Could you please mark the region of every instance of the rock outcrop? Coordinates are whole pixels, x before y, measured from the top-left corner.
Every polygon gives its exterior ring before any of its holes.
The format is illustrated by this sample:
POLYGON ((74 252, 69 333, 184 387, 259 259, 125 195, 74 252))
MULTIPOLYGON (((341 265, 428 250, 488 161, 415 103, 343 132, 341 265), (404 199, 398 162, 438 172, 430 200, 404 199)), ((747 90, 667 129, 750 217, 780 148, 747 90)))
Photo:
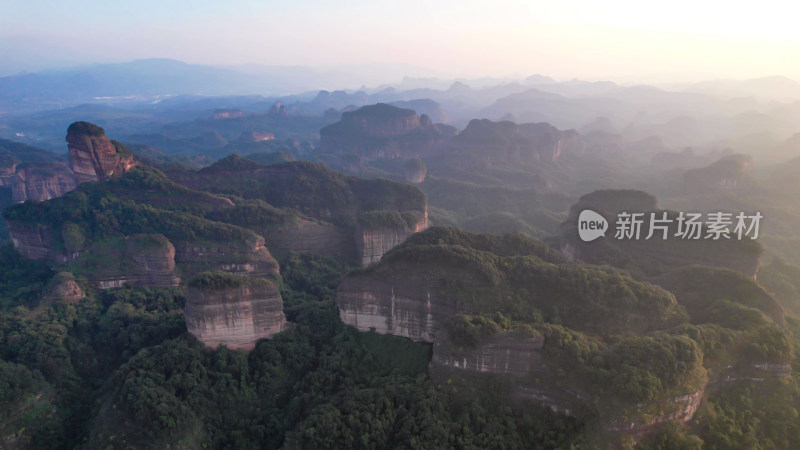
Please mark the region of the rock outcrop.
POLYGON ((421 160, 417 159, 411 159, 404 164, 404 176, 406 181, 410 183, 418 184, 424 182, 427 174, 427 169, 425 165, 421 160))
POLYGON ((480 164, 528 164, 556 160, 564 154, 577 154, 584 151, 583 139, 573 130, 562 131, 546 123, 531 123, 518 125, 508 121, 495 122, 485 119, 474 119, 453 139, 451 152, 460 166, 480 164))
POLYGON ((301 218, 296 218, 295 220, 281 226, 268 229, 260 230, 264 236, 268 247, 274 252, 284 251, 289 252, 308 253, 326 257, 338 257, 348 259, 355 259, 353 236, 340 228, 327 224, 301 218))
POLYGON ((413 110, 399 108, 386 104, 380 103, 375 105, 365 106, 355 111, 344 112, 339 122, 320 129, 320 141, 323 152, 335 154, 356 154, 367 160, 417 157, 436 153, 455 133, 451 127, 433 124, 427 116, 419 117, 413 110))
POLYGON ((61 164, 35 164, 16 167, 16 172, 11 182, 12 194, 12 201, 19 203, 28 200, 43 201, 62 196, 76 188, 77 182, 75 175, 69 168, 61 164))
POLYGON ((112 141, 107 138, 103 129, 88 122, 74 122, 68 129, 67 138, 71 166, 79 183, 100 181, 121 174, 129 169, 135 164, 131 153, 122 144, 112 141))
POLYGON ((59 250, 60 247, 58 237, 52 229, 48 227, 41 227, 36 224, 25 224, 8 219, 9 237, 14 247, 19 253, 27 258, 35 260, 46 260, 52 263, 59 264, 67 263, 68 259, 64 251, 59 250))
POLYGON ((412 223, 401 223, 393 225, 389 225, 377 224, 378 225, 361 224, 357 225, 355 233, 355 239, 357 255, 361 261, 362 265, 366 266, 379 261, 385 253, 404 242, 407 238, 415 233, 425 230, 428 226, 427 210, 425 212, 419 219, 412 223))
POLYGON ((80 287, 75 280, 73 274, 68 272, 60 272, 50 281, 43 294, 44 299, 54 301, 60 301, 68 303, 73 303, 79 301, 85 297, 85 295, 80 287))
POLYGON ((438 335, 433 347, 432 364, 437 367, 483 373, 508 374, 523 376, 535 371, 542 371, 542 350, 545 340, 544 334, 540 334, 530 337, 520 336, 510 332, 496 334, 480 344, 477 348, 467 349, 459 348, 448 339, 446 335, 438 335))
POLYGON ((258 236, 251 240, 243 242, 211 242, 183 241, 175 243, 176 253, 175 260, 183 269, 184 274, 189 276, 208 270, 261 277, 269 277, 279 273, 279 267, 277 262, 266 248, 264 238, 258 236))
POLYGON ((230 274, 205 273, 190 281, 187 293, 187 298, 184 312, 188 331, 200 341, 211 347, 224 345, 232 349, 252 349, 257 341, 268 338, 283 330, 286 324, 283 312, 283 303, 277 287, 271 282, 265 279, 247 277, 230 274))
POLYGON ((276 101, 270 108, 267 115, 276 116, 288 116, 289 114, 286 106, 280 101, 276 101))
MULTIPOLYGON (((181 283, 176 271, 175 254, 175 247, 162 234, 152 235, 135 235, 125 239, 120 243, 114 242, 110 244, 102 242, 96 244, 87 250, 86 271, 87 278, 100 289, 118 288, 127 285, 134 287, 176 287, 181 283)), ((78 258, 75 262, 80 265, 85 260, 78 258)))
POLYGON ((646 331, 667 329, 688 318, 671 294, 650 284, 639 283, 618 272, 571 266, 541 243, 514 235, 496 236, 476 235, 456 230, 434 228, 418 234, 387 254, 379 263, 348 275, 340 285, 337 301, 342 321, 361 330, 406 337, 433 344, 431 377, 444 385, 453 385, 461 392, 470 392, 480 385, 482 373, 505 377, 504 394, 511 400, 533 399, 568 415, 581 408, 601 413, 600 429, 613 432, 639 433, 656 424, 672 420, 690 420, 699 405, 706 374, 697 344, 687 338, 656 335, 631 344, 655 352, 673 346, 687 350, 680 361, 686 368, 659 397, 639 404, 615 399, 600 382, 591 385, 585 378, 601 372, 591 365, 627 354, 629 343, 609 344, 594 336, 632 333, 649 336, 646 331), (553 316, 566 326, 515 322, 516 311, 530 307, 539 308, 534 315, 553 316), (590 354, 572 355, 573 343, 590 354), (592 363, 581 358, 594 358, 592 363), (579 369, 583 374, 569 372, 579 369))
MULTIPOLYGON (((208 216, 213 219, 244 226, 268 238, 269 246, 276 245, 283 249, 298 249, 311 251, 315 248, 321 248, 321 255, 328 256, 332 251, 360 259, 366 254, 367 263, 379 259, 383 253, 415 232, 427 228, 427 202, 424 194, 416 187, 385 179, 368 179, 345 175, 318 164, 306 162, 291 162, 265 166, 234 154, 198 172, 174 172, 169 175, 177 183, 193 189, 248 198, 249 203, 261 201, 261 207, 244 202, 228 214, 219 214, 208 216), (303 220, 288 222, 280 214, 268 212, 270 208, 293 211, 294 218, 308 217, 317 220, 317 225, 303 220), (359 219, 364 215, 388 215, 393 216, 390 222, 364 223, 359 219), (255 223, 249 217, 259 213, 263 218, 263 223, 255 223), (349 242, 350 249, 338 252, 345 241, 349 242), (318 243, 321 237, 333 239, 329 244, 318 243), (252 214, 244 214, 245 208, 251 208, 252 214), (336 230, 324 229, 331 224, 336 230), (288 242, 297 238, 297 243, 288 242)), ((183 250, 178 246, 179 258, 183 250)))

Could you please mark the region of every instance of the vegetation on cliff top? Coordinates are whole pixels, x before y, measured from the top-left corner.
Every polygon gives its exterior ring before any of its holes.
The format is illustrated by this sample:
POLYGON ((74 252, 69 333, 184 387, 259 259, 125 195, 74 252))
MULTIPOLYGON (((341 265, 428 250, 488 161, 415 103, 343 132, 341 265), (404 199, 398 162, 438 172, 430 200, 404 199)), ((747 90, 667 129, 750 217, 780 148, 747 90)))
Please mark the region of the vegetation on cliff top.
POLYGON ((331 170, 320 164, 301 161, 264 166, 246 159, 230 157, 198 172, 181 175, 187 184, 203 190, 250 199, 260 199, 278 208, 291 208, 313 217, 329 219, 341 225, 355 225, 357 212, 373 210, 424 211, 426 206, 425 195, 415 187, 385 179, 364 179, 345 175, 331 170))
POLYGON ((6 208, 3 212, 4 219, 50 228, 58 243, 64 245, 60 232, 67 223, 79 227, 87 243, 118 235, 151 234, 162 234, 172 241, 202 240, 211 242, 220 241, 236 246, 254 243, 260 237, 251 231, 236 226, 213 221, 182 212, 165 210, 127 200, 123 200, 112 194, 98 189, 90 189, 86 191, 79 190, 71 192, 64 196, 44 202, 27 202, 6 208))
POLYGON ((67 133, 70 134, 86 134, 90 136, 105 136, 105 130, 102 128, 92 123, 84 121, 79 121, 71 124, 68 128, 67 133))
POLYGON ((266 279, 225 272, 203 272, 192 278, 188 283, 188 287, 204 290, 220 290, 244 287, 264 287, 273 285, 270 281, 266 279))

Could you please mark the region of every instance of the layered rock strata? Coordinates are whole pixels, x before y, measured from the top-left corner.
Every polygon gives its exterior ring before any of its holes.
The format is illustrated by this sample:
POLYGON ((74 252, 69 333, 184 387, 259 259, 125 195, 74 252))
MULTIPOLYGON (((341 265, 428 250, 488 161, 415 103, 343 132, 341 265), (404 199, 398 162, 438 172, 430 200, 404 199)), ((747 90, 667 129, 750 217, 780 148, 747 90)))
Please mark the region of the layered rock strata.
POLYGON ((234 275, 216 276, 210 283, 198 282, 197 279, 190 282, 187 292, 187 299, 184 312, 188 331, 200 341, 210 347, 222 345, 232 349, 252 349, 258 340, 266 339, 283 330, 286 324, 283 312, 283 303, 277 287, 268 280, 239 277, 234 275))

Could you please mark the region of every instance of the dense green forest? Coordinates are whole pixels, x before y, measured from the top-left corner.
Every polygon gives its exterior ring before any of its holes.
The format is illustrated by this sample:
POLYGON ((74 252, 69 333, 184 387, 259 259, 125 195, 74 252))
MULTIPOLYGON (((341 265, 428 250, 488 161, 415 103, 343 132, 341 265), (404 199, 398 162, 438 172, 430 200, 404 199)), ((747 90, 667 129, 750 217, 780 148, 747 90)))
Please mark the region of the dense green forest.
POLYGON ((107 448, 151 448, 208 446, 214 448, 277 448, 289 442, 305 448, 389 448, 494 447, 498 441, 513 449, 537 443, 546 447, 567 447, 581 442, 582 423, 535 405, 513 411, 490 394, 471 400, 452 398, 436 388, 427 375, 431 347, 400 338, 369 333, 361 334, 341 323, 333 298, 345 266, 333 260, 293 255, 282 262, 283 288, 287 318, 295 323, 293 330, 259 343, 253 352, 208 349, 186 334, 182 315, 183 293, 178 289, 121 289, 97 292, 84 283, 88 296, 74 304, 52 303, 40 300, 42 290, 53 275, 43 264, 22 260, 8 247, 2 248, 3 307, 0 340, 2 351, 0 393, 2 400, 0 430, 5 441, 33 448, 107 448))
MULTIPOLYGON (((341 323, 334 300, 339 282, 349 267, 337 260, 291 254, 281 260, 282 288, 286 315, 294 328, 258 345, 252 352, 207 349, 186 333, 182 313, 183 289, 120 289, 97 291, 78 279, 88 296, 76 303, 52 302, 43 295, 56 275, 42 263, 22 259, 8 245, 0 251, 1 310, 0 315, 0 432, 7 443, 30 448, 194 448, 278 448, 282 446, 309 448, 581 448, 594 441, 593 414, 565 417, 533 402, 518 407, 504 402, 491 378, 469 395, 456 395, 429 377, 430 346, 391 336, 359 332, 341 323)), ((656 397, 701 364, 709 365, 742 342, 739 333, 749 333, 750 351, 779 360, 792 357, 798 324, 791 316, 787 320, 791 334, 760 321, 739 331, 708 323, 688 324, 664 333, 606 341, 544 321, 533 321, 534 332, 547 334, 546 356, 581 377, 608 385, 615 392, 643 400, 656 397)), ((799 431, 800 389, 794 379, 741 380, 711 392, 692 423, 662 425, 637 445, 642 448, 790 448, 799 431)), ((454 230, 436 230, 413 238, 415 247, 432 239, 511 254, 527 252, 558 261, 546 248, 512 235, 497 237, 464 234, 454 230)), ((468 345, 518 323, 509 317, 497 315, 448 325, 448 330, 468 345)))

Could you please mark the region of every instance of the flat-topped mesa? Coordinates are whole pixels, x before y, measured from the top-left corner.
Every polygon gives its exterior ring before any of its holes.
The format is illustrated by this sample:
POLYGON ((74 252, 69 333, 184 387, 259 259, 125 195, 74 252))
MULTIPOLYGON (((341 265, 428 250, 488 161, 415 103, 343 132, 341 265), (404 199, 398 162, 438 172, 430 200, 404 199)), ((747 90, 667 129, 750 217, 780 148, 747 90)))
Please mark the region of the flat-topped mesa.
POLYGON ((323 152, 337 154, 355 154, 367 159, 390 159, 402 157, 416 157, 422 154, 428 154, 442 148, 442 144, 454 136, 456 131, 451 127, 433 124, 428 116, 419 117, 413 110, 400 108, 386 104, 380 103, 374 105, 364 106, 355 111, 344 112, 339 122, 326 126, 320 130, 320 144, 323 152))
POLYGON ((474 234, 447 228, 432 228, 407 238, 406 242, 386 254, 379 263, 347 276, 341 284, 337 299, 342 321, 364 331, 374 328, 380 333, 398 335, 431 342, 444 319, 459 314, 529 310, 528 314, 552 316, 570 326, 599 333, 613 326, 616 332, 639 332, 666 327, 683 317, 674 296, 665 291, 609 271, 566 264, 558 253, 539 242, 516 235, 491 236, 474 234), (621 283, 626 286, 627 295, 621 296, 606 291, 601 297, 590 295, 584 285, 592 277, 598 282, 621 283))
POLYGON ((573 130, 562 131, 546 123, 536 123, 518 124, 508 121, 493 122, 486 119, 474 119, 452 140, 452 150, 460 159, 459 164, 471 164, 488 162, 506 164, 531 163, 556 160, 564 154, 576 154, 583 152, 584 144, 579 134, 573 130))
POLYGON ((103 128, 88 122, 75 122, 69 126, 66 138, 68 145, 71 166, 76 176, 78 183, 101 181, 123 173, 135 165, 131 152, 120 143, 108 139, 103 128))
MULTIPOLYGON (((175 270, 176 263, 182 274, 188 276, 209 270, 230 272, 262 277, 273 277, 278 271, 278 265, 265 246, 264 238, 250 230, 175 210, 160 209, 123 199, 98 189, 98 195, 89 196, 81 189, 62 197, 39 203, 26 202, 4 209, 3 216, 9 223, 9 236, 18 252, 31 259, 46 260, 53 265, 73 264, 74 269, 85 272, 87 278, 102 288, 117 287, 127 283, 137 286, 175 286, 179 283, 175 270), (93 211, 106 211, 114 217, 110 221, 107 215, 100 220, 93 211), (150 232, 150 237, 139 236, 140 231, 150 232)), ((209 198, 204 204, 209 208, 216 208, 217 198, 209 198)), ((157 203, 168 203, 169 195, 157 195, 157 203)), ((227 205, 220 210, 232 209, 227 205)))
POLYGON ((174 181, 190 188, 244 198, 235 207, 207 215, 212 219, 245 227, 267 238, 267 247, 276 250, 305 251, 325 256, 335 256, 372 262, 413 233, 427 227, 427 202, 424 194, 419 188, 387 179, 368 179, 345 175, 319 164, 307 162, 289 162, 265 166, 251 160, 231 155, 204 169, 194 172, 183 171, 169 174, 174 181), (379 226, 361 221, 362 216, 377 213, 392 217, 388 226, 379 226))
POLYGON ((752 157, 747 155, 729 155, 705 167, 687 170, 682 177, 684 191, 691 193, 715 191, 731 191, 744 192, 751 191, 755 188, 756 182, 752 175, 753 164, 752 157))
POLYGON ((599 190, 581 197, 571 209, 568 217, 561 227, 561 251, 572 260, 599 265, 607 264, 627 270, 638 276, 657 276, 673 268, 692 265, 702 265, 732 269, 754 279, 758 270, 760 256, 763 250, 758 242, 746 237, 739 241, 731 232, 732 239, 703 239, 707 234, 707 228, 705 224, 700 228, 700 239, 686 239, 678 236, 678 212, 659 209, 655 197, 643 191, 631 190, 599 190), (587 209, 597 212, 608 221, 606 236, 590 242, 583 242, 578 235, 578 219, 580 212, 587 209), (623 212, 632 213, 643 213, 639 239, 619 239, 615 237, 618 215, 623 212), (663 231, 656 230, 654 236, 647 240, 652 212, 659 221, 667 212, 667 239, 663 239, 663 231))
POLYGON ((225 273, 204 272, 188 282, 186 305, 184 311, 188 331, 200 341, 210 347, 224 345, 232 349, 252 349, 259 340, 269 338, 286 328, 286 323, 283 311, 283 303, 277 287, 269 280, 225 273))

